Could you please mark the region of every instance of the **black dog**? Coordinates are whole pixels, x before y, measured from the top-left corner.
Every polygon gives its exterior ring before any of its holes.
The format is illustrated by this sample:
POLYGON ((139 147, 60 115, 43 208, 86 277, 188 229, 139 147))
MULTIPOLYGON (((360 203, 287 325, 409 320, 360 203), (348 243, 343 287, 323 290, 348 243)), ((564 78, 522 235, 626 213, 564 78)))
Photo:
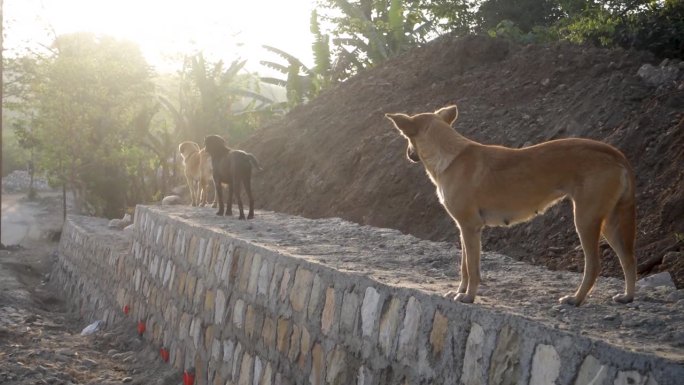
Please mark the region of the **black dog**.
POLYGON ((253 200, 251 189, 251 177, 252 167, 261 170, 257 160, 253 155, 239 150, 234 150, 227 147, 224 139, 216 135, 210 135, 205 137, 204 142, 205 147, 211 158, 213 170, 213 177, 218 204, 218 211, 216 215, 224 215, 224 203, 223 198, 222 183, 228 184, 228 200, 225 215, 232 216, 232 202, 234 188, 236 193, 240 216, 239 219, 245 219, 240 191, 243 185, 249 200, 249 211, 247 219, 251 219, 254 217, 253 200))

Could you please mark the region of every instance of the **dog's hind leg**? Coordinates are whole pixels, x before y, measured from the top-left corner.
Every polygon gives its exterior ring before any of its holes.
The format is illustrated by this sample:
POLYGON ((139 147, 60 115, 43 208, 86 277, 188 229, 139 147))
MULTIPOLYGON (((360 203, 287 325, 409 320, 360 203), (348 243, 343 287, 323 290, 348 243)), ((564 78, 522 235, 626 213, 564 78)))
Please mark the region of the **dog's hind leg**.
POLYGON ((630 198, 628 202, 618 203, 609 215, 604 223, 602 231, 604 236, 619 258, 623 271, 625 279, 625 292, 614 296, 613 301, 620 303, 627 303, 633 301, 635 293, 636 272, 635 241, 636 228, 635 209, 634 201, 630 198))
POLYGON ((599 250, 598 245, 603 218, 589 207, 574 201, 575 223, 576 229, 579 236, 584 255, 584 272, 581 284, 574 295, 570 295, 560 298, 559 302, 563 304, 568 304, 577 306, 581 305, 592 288, 599 274, 600 270, 599 250))

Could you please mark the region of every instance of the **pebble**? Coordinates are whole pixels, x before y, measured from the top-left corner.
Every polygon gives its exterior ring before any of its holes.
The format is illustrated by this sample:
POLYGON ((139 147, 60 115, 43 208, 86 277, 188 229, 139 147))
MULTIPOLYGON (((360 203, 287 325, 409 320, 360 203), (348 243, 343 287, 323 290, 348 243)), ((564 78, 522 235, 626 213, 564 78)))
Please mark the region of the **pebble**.
POLYGON ((126 377, 121 380, 122 383, 127 383, 132 381, 133 380, 132 377, 126 377))

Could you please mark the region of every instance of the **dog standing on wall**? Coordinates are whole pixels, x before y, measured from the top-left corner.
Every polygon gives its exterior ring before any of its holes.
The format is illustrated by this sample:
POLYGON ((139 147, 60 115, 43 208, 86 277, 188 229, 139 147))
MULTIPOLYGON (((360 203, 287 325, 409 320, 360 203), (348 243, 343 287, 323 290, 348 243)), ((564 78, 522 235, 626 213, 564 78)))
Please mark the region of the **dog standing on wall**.
MULTIPOLYGON (((190 141, 185 141, 179 144, 179 152, 183 160, 185 178, 190 192, 192 206, 205 206, 208 202, 208 192, 209 182, 212 177, 212 171, 209 156, 205 149, 201 149, 197 143, 190 141)), ((216 207, 216 197, 215 195, 212 207, 216 207)))
POLYGON ((633 171, 624 155, 610 145, 588 139, 559 139, 520 149, 480 144, 464 137, 451 127, 458 115, 457 106, 449 106, 432 113, 423 113, 411 116, 403 114, 385 114, 408 141, 407 156, 412 162, 422 162, 429 177, 436 187, 439 199, 460 230, 463 255, 461 265, 461 281, 457 291, 445 294, 460 302, 473 303, 480 281, 481 232, 484 226, 507 226, 528 220, 567 196, 573 201, 575 224, 585 256, 584 274, 580 285, 574 294, 561 297, 560 303, 579 306, 592 288, 600 271, 599 239, 602 234, 618 255, 625 276, 625 292, 614 296, 613 301, 621 303, 631 302, 635 294, 636 269, 635 248, 636 221, 635 204, 635 185, 633 171))
POLYGON ((225 215, 232 215, 232 200, 235 191, 237 199, 239 211, 239 219, 245 219, 241 197, 241 188, 244 188, 249 201, 249 211, 247 219, 252 219, 254 216, 254 203, 251 188, 251 179, 252 167, 261 170, 258 161, 253 155, 243 151, 231 149, 227 147, 224 139, 216 135, 205 136, 205 148, 211 158, 212 169, 212 173, 218 204, 218 210, 216 215, 224 215, 224 204, 222 186, 223 183, 228 184, 228 197, 227 206, 225 209, 225 215))

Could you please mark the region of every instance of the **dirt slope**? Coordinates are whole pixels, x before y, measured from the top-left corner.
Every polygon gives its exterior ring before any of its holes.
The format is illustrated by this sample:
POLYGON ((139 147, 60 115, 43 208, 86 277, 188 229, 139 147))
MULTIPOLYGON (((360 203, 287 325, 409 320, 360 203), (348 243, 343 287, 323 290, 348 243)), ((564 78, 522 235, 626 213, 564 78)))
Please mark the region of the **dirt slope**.
MULTIPOLYGON (((581 137, 603 140, 621 149, 633 164, 637 175, 639 225, 638 258, 643 267, 654 259, 659 260, 666 251, 682 251, 682 245, 675 242, 675 232, 684 233, 684 93, 675 87, 668 89, 647 85, 636 73, 644 63, 657 64, 650 54, 620 50, 609 50, 565 44, 524 46, 482 37, 459 39, 446 37, 383 64, 329 90, 307 105, 298 107, 281 120, 265 127, 240 146, 254 152, 266 170, 252 178, 258 207, 315 218, 337 216, 363 224, 394 228, 420 237, 435 240, 457 240, 456 228, 438 203, 433 187, 421 167, 405 160, 405 142, 383 116, 385 112, 415 113, 434 110, 455 102, 461 111, 455 127, 467 137, 486 143, 518 147, 556 138, 581 137)), ((567 201, 526 225, 485 230, 483 247, 555 269, 581 270, 583 264, 572 222, 571 205, 567 201)), ((604 248, 603 275, 622 275, 616 256, 604 248)), ((680 287, 684 285, 683 267, 656 265, 654 269, 642 267, 644 273, 669 267, 680 287)), ((684 80, 684 70, 679 71, 679 84, 684 80)))

